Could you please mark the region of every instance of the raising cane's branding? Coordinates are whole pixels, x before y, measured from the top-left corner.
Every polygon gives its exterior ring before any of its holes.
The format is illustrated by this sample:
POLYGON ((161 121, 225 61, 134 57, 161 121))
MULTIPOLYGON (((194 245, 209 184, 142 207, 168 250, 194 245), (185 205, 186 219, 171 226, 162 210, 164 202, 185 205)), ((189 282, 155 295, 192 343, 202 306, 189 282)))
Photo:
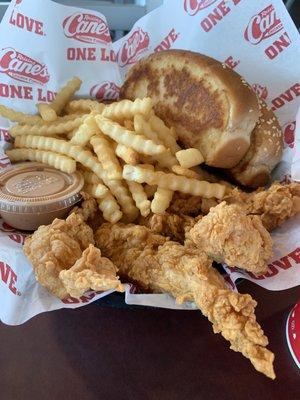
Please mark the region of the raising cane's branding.
POLYGON ((46 65, 41 63, 22 53, 12 48, 5 48, 0 50, 0 73, 3 73, 16 80, 25 82, 42 84, 43 85, 47 83, 50 78, 46 65))
POLYGON ((0 282, 2 281, 8 288, 12 293, 19 296, 21 295, 15 286, 15 285, 17 281, 17 276, 16 274, 10 266, 6 263, 2 261, 0 261, 0 282))
POLYGON ((276 12, 273 5, 271 4, 257 14, 252 16, 244 33, 244 38, 252 44, 255 45, 259 44, 262 41, 272 36, 278 32, 283 29, 283 25, 280 19, 276 17, 276 12))
POLYGON ((138 56, 147 50, 149 46, 150 41, 148 33, 143 31, 141 28, 137 28, 129 37, 124 43, 120 49, 118 53, 118 62, 121 67, 134 63, 138 60, 138 56))
POLYGON ((104 44, 109 43, 111 39, 108 27, 106 23, 103 19, 98 16, 86 13, 78 12, 67 17, 63 22, 63 27, 64 33, 66 37, 75 39, 82 42, 89 43, 100 43, 104 44))
POLYGON ((295 121, 287 124, 283 127, 284 138, 284 142, 288 147, 292 148, 294 147, 295 133, 296 123, 295 121))
POLYGON ((95 98, 98 100, 104 100, 102 99, 109 100, 117 100, 119 97, 119 92, 120 88, 114 83, 110 81, 105 81, 101 83, 93 86, 90 91, 90 96, 95 98))
POLYGON ((257 96, 263 100, 265 100, 268 96, 268 91, 266 86, 263 86, 257 83, 258 84, 253 84, 252 87, 254 91, 257 95, 257 96))
POLYGON ((184 0, 184 10, 191 16, 192 16, 196 15, 199 11, 204 9, 217 1, 215 0, 184 0))
POLYGON ((278 274, 282 270, 286 270, 292 268, 298 267, 300 263, 300 246, 286 255, 268 265, 268 270, 266 274, 260 275, 256 275, 248 271, 242 271, 235 267, 228 267, 229 271, 235 272, 237 271, 249 276, 250 277, 255 280, 261 280, 272 277, 278 274))

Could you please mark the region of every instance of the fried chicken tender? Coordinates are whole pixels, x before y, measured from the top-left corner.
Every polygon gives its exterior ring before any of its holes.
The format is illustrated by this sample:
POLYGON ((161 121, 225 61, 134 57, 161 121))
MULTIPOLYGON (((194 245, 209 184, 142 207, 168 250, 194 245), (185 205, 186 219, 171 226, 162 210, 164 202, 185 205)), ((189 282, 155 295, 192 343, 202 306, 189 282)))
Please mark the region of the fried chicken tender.
POLYGON ((83 200, 79 206, 77 206, 73 207, 70 213, 70 214, 74 213, 82 216, 84 220, 93 230, 94 231, 105 221, 102 214, 99 209, 96 200, 86 192, 81 192, 81 193, 83 200))
POLYGON ((111 289, 114 289, 118 291, 124 291, 123 286, 116 275, 117 269, 113 263, 107 258, 101 256, 101 251, 97 248, 90 244, 88 248, 84 250, 81 256, 69 270, 63 270, 59 273, 59 277, 68 293, 74 298, 78 298, 84 294, 87 290, 92 289, 98 291, 103 291, 111 289))
POLYGON ((173 296, 177 302, 194 301, 203 314, 212 322, 214 333, 221 333, 225 339, 231 343, 231 349, 240 352, 249 359, 256 369, 271 378, 275 378, 273 367, 274 355, 266 348, 268 341, 257 321, 254 312, 256 304, 250 295, 233 292, 228 289, 222 276, 211 266, 211 262, 205 254, 192 246, 183 246, 164 237, 153 233, 147 227, 135 225, 126 225, 119 223, 114 225, 105 223, 98 230, 95 235, 96 244, 101 250, 103 255, 110 258, 119 269, 119 274, 138 284, 145 290, 149 290, 157 293, 166 292, 173 296))
POLYGON ((227 205, 224 201, 217 206, 211 209, 209 213, 200 220, 189 232, 188 236, 197 247, 217 262, 226 262, 229 266, 242 268, 249 271, 260 274, 267 272, 267 262, 272 255, 272 240, 269 234, 262 224, 260 218, 256 216, 247 215, 243 208, 237 205, 227 205))
POLYGON ((243 192, 238 189, 234 189, 223 199, 229 204, 239 204, 246 210, 247 214, 259 215, 265 228, 270 231, 283 224, 284 221, 300 212, 300 183, 294 183, 284 185, 277 183, 273 183, 270 188, 266 190, 260 189, 251 193, 247 193, 243 192))
POLYGON ((77 260, 81 257, 82 253, 90 244, 94 244, 93 230, 84 223, 82 215, 72 214, 65 220, 55 219, 50 226, 41 226, 30 236, 25 239, 25 243, 23 249, 25 254, 32 264, 37 281, 43 286, 47 288, 51 293, 60 298, 64 298, 68 297, 68 292, 59 278, 59 271, 71 268, 77 260))
POLYGON ((112 289, 121 290, 122 288, 116 274, 116 267, 107 259, 101 257, 101 252, 93 246, 94 242, 93 231, 84 221, 82 215, 73 213, 65 220, 55 219, 51 225, 39 227, 37 231, 31 236, 26 238, 24 246, 24 253, 32 263, 36 278, 38 282, 56 296, 62 299, 66 298, 70 295, 74 297, 79 297, 88 289, 103 290, 112 289))
POLYGON ((140 218, 139 224, 147 227, 154 233, 169 237, 173 240, 184 244, 186 234, 203 216, 199 216, 195 218, 182 214, 171 214, 166 212, 163 214, 152 214, 146 218, 140 218))
POLYGON ((80 206, 76 206, 72 209, 70 214, 75 213, 82 216, 84 221, 86 221, 94 218, 97 212, 98 208, 96 200, 87 193, 85 192, 81 192, 81 193, 83 200, 80 206))
POLYGON ((184 193, 175 192, 172 199, 171 203, 168 209, 166 210, 171 214, 176 214, 193 215, 197 215, 201 213, 202 198, 199 196, 194 196, 183 194, 184 193))

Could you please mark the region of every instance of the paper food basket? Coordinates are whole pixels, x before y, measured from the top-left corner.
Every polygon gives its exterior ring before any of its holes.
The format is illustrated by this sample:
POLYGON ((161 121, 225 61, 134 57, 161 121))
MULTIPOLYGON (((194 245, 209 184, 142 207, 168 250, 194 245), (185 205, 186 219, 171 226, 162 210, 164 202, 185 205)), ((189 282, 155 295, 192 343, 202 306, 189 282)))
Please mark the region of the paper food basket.
MULTIPOLYGON (((79 95, 101 99, 117 99, 120 86, 128 69, 141 58, 155 52, 172 48, 192 50, 214 57, 245 77, 259 96, 265 100, 278 117, 284 133, 285 148, 282 161, 274 172, 273 179, 288 181, 300 179, 300 123, 296 123, 296 116, 300 103, 300 45, 299 34, 281 0, 168 0, 161 6, 137 21, 129 33, 117 42, 112 43, 105 16, 96 11, 64 6, 48 0, 31 0, 12 0, 0 25, 0 103, 24 112, 36 113, 35 103, 52 101, 57 90, 72 76, 80 76, 83 82, 79 95)), ((110 293, 89 292, 79 300, 71 299, 62 301, 54 297, 36 282, 31 266, 21 250, 25 235, 0 222, 0 318, 4 323, 14 325, 21 324, 39 313, 65 307, 72 308, 83 306, 110 293)), ((300 284, 300 215, 286 222, 283 226, 272 233, 274 244, 274 256, 270 263, 268 273, 258 277, 236 269, 225 268, 233 282, 240 277, 246 278, 270 290, 285 290, 300 284)), ((193 304, 176 305, 171 296, 131 293, 129 284, 125 296, 126 303, 171 308, 194 309, 193 304)), ((11 140, 8 132, 9 124, 3 117, 0 121, 0 168, 7 168, 9 161, 4 152, 11 140)))

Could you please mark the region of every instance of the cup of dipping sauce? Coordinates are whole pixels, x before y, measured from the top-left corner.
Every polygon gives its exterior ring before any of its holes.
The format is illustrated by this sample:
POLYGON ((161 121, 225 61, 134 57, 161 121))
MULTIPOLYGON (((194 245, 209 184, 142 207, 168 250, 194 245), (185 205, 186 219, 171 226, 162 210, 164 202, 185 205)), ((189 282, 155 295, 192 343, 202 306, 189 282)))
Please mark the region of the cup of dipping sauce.
POLYGON ((300 367, 300 300, 294 307, 291 311, 288 317, 286 327, 286 334, 288 346, 292 356, 299 369, 300 367))
POLYGON ((23 230, 35 230, 41 225, 48 225, 56 218, 64 218, 70 210, 81 198, 80 192, 83 186, 84 182, 82 175, 77 171, 71 174, 66 173, 44 164, 33 162, 17 163, 3 170, 0 174, 0 215, 6 223, 15 228, 23 230))

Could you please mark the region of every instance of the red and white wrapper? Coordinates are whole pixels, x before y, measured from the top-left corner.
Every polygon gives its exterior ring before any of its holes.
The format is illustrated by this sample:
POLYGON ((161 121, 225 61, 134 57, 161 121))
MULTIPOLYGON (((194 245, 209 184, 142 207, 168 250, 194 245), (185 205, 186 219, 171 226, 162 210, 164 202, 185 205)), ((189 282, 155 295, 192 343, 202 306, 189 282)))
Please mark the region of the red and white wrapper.
MULTIPOLYGON (((0 103, 21 111, 36 113, 35 103, 51 101, 60 87, 73 75, 81 76, 83 83, 78 96, 116 99, 126 71, 141 58, 153 52, 173 48, 197 51, 211 56, 228 65, 246 78, 258 95, 265 99, 278 117, 284 132, 285 148, 282 161, 274 172, 274 179, 286 180, 294 179, 300 180, 300 133, 296 126, 296 116, 300 103, 300 47, 299 34, 281 0, 176 0, 168 0, 161 6, 135 23, 131 31, 123 38, 115 43, 111 42, 105 16, 95 11, 64 6, 48 0, 44 0, 42 8, 39 0, 13 0, 10 5, 0 25, 0 103)), ((0 319, 7 324, 18 325, 40 313, 65 307, 75 308, 96 300, 111 292, 101 293, 89 292, 79 300, 61 301, 50 294, 36 282, 31 266, 22 251, 24 235, 1 223, 0 228, 0 319)), ((233 271, 225 267, 228 273, 227 282, 232 282, 241 277, 251 280, 270 290, 283 290, 300 284, 300 216, 287 222, 272 234, 274 241, 274 255, 267 274, 256 278, 238 270, 233 271)), ((170 296, 164 295, 135 294, 128 284, 125 300, 130 304, 152 305, 160 307, 194 309, 194 304, 176 305, 170 296)), ((0 168, 4 168, 10 163, 3 151, 9 146, 8 121, 0 118, 0 168)))
POLYGON ((299 369, 300 367, 300 300, 294 307, 291 311, 288 317, 286 327, 286 334, 288 346, 294 360, 299 369))

